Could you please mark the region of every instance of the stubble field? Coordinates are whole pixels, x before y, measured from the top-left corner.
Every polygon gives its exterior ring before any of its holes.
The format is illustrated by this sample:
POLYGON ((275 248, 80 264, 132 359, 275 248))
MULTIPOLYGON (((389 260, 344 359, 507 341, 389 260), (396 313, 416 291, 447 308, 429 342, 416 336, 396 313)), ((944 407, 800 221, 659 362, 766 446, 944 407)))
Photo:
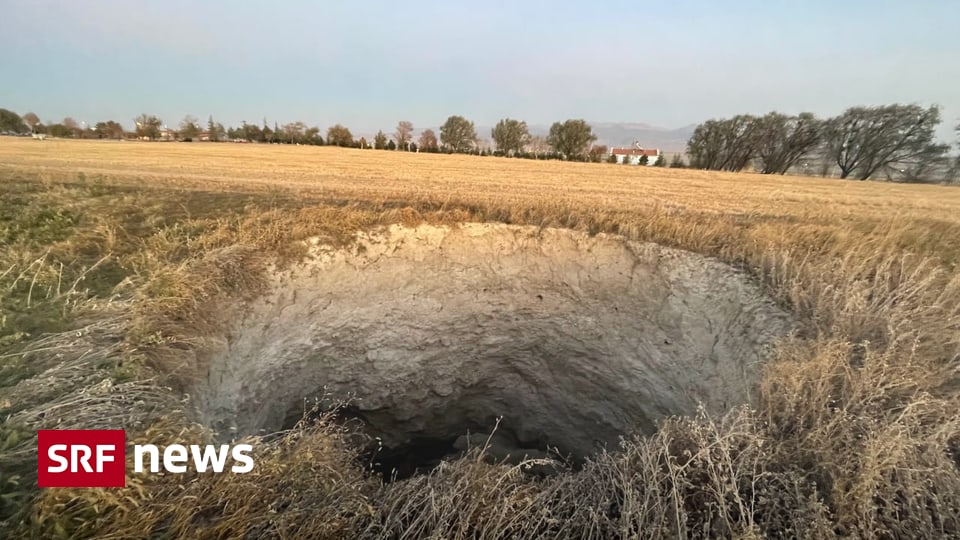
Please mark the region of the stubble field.
POLYGON ((0 529, 33 536, 151 537, 587 538, 632 537, 958 537, 960 530, 960 192, 957 188, 587 164, 273 145, 32 140, 0 138, 0 505, 0 529), (625 434, 623 445, 547 477, 525 474, 519 464, 489 464, 476 453, 399 482, 383 482, 363 466, 345 428, 326 413, 262 442, 257 471, 242 477, 195 475, 184 478, 130 476, 126 490, 35 490, 35 430, 54 426, 127 428, 129 440, 214 436, 192 416, 188 394, 229 320, 225 307, 260 297, 275 272, 301 264, 313 240, 338 247, 355 246, 356 233, 394 225, 452 227, 472 221, 619 235, 711 257, 746 272, 777 305, 797 318, 797 330, 775 342, 752 400, 721 415, 705 413, 663 419, 656 434, 625 434))

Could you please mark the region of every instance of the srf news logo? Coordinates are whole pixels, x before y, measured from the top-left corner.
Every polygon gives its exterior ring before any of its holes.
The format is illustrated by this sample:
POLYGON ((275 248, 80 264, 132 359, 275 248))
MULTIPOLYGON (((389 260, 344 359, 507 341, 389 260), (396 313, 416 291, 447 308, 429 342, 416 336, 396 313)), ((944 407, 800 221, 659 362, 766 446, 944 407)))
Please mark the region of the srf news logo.
MULTIPOLYGON (((126 442, 124 430, 38 430, 38 486, 42 488, 53 487, 125 487, 126 475, 126 442)), ((224 473, 228 459, 232 456, 234 463, 230 470, 234 473, 245 473, 253 471, 252 446, 248 444, 230 445, 168 445, 162 450, 154 444, 134 445, 134 472, 167 473, 182 474, 191 469, 201 472, 224 473)))

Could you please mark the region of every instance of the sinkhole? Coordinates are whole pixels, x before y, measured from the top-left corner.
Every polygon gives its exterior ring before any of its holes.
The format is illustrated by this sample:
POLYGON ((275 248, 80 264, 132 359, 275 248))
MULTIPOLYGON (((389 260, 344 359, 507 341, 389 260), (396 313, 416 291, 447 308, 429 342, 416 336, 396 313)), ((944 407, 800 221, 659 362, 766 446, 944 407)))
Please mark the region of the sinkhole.
POLYGON ((359 235, 351 246, 335 249, 314 238, 306 262, 272 274, 266 294, 229 312, 235 319, 209 352, 205 373, 190 392, 202 421, 222 434, 233 436, 271 432, 291 426, 316 399, 350 399, 344 413, 382 445, 376 458, 383 469, 411 475, 486 439, 495 425, 490 452, 500 455, 560 455, 577 462, 604 448, 614 449, 623 434, 654 432, 658 420, 669 415, 694 413, 699 403, 714 414, 750 400, 772 340, 791 331, 792 318, 767 298, 746 274, 716 260, 688 252, 603 234, 593 236, 568 230, 488 224, 465 224, 454 227, 392 227, 359 235))

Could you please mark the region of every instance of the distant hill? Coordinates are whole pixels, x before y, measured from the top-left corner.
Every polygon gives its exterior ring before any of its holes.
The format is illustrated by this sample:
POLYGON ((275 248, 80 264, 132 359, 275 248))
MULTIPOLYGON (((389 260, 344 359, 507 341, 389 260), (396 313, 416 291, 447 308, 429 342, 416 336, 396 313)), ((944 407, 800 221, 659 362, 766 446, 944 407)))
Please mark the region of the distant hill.
POLYGON ((677 152, 685 150, 686 145, 696 126, 691 125, 673 129, 657 127, 641 123, 592 123, 593 131, 598 137, 598 144, 604 144, 612 147, 632 145, 635 140, 644 148, 658 148, 667 152, 677 152))

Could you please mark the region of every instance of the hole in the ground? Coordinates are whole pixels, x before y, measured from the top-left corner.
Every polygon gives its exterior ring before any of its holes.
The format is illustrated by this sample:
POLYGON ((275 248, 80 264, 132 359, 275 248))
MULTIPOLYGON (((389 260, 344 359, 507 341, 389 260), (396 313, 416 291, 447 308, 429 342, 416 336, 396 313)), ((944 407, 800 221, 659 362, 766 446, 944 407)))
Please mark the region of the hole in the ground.
POLYGON ((622 434, 651 431, 663 416, 694 413, 699 402, 713 413, 749 401, 770 341, 790 331, 791 318, 764 296, 745 274, 709 258, 647 243, 628 242, 614 236, 590 236, 566 230, 474 224, 451 229, 424 226, 413 229, 396 226, 379 233, 361 235, 355 247, 334 249, 315 242, 309 262, 273 275, 272 287, 259 301, 237 308, 238 321, 210 355, 207 376, 191 390, 203 421, 225 434, 249 434, 279 429, 300 418, 305 400, 350 398, 349 416, 359 420, 368 436, 383 444, 373 459, 384 473, 394 470, 401 476, 418 472, 485 439, 500 419, 490 450, 493 456, 570 456, 575 464, 602 448, 615 448, 622 434))

